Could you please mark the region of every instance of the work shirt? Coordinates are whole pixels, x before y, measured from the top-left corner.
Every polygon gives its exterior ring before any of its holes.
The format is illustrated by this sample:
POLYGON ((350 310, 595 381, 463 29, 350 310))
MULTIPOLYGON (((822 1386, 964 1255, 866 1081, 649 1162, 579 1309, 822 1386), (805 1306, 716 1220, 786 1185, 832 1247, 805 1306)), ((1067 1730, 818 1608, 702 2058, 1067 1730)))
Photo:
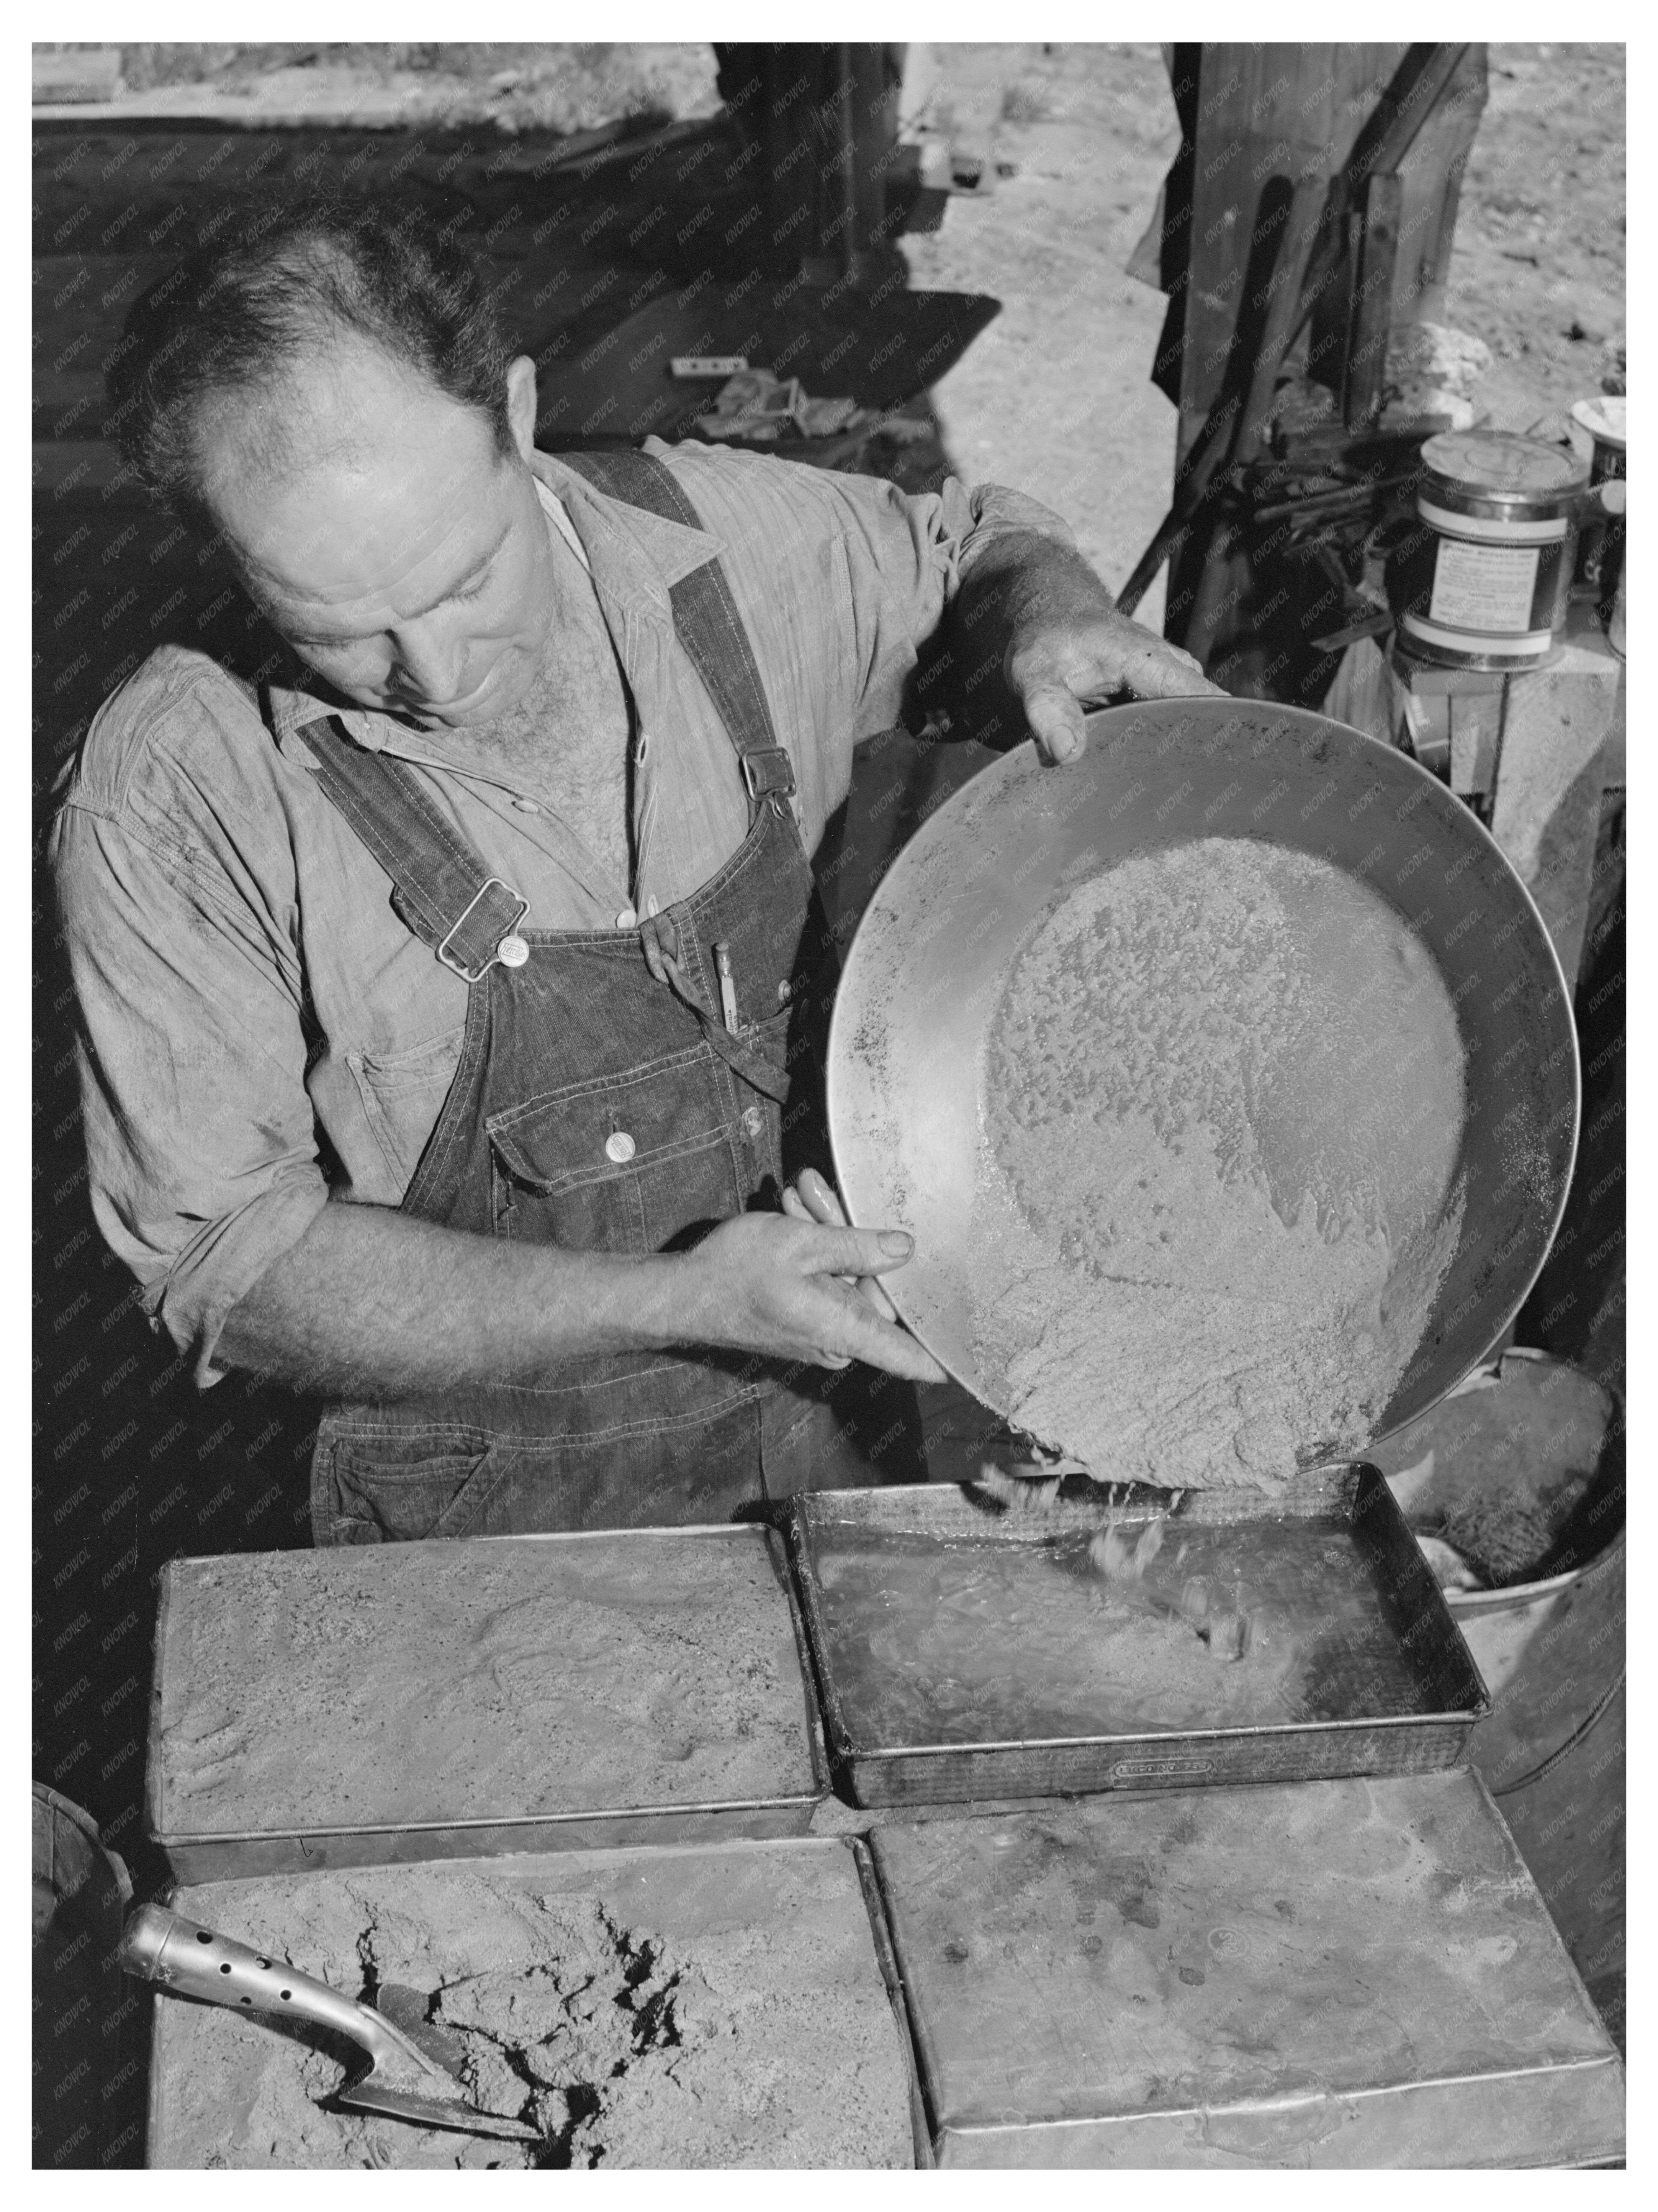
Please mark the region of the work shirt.
POLYGON ((395 915, 387 876, 319 786, 306 726, 335 711, 355 742, 405 760, 463 838, 530 905, 524 926, 548 931, 622 927, 698 890, 742 844, 750 806, 729 735, 673 630, 669 586, 715 556, 722 562, 798 784, 798 817, 809 852, 849 788, 853 745, 897 720, 904 682, 975 561, 997 534, 1021 529, 1072 542, 1061 520, 1019 493, 947 481, 940 493, 912 498, 881 479, 840 476, 726 449, 647 444, 671 467, 706 526, 695 530, 609 499, 550 455, 533 459, 546 515, 586 566, 634 702, 633 883, 619 882, 544 801, 448 756, 444 732, 427 732, 308 691, 299 664, 258 693, 203 654, 169 645, 151 656, 94 718, 52 829, 51 854, 79 1009, 82 1088, 91 1200, 100 1233, 137 1278, 145 1311, 193 1357, 199 1382, 220 1379, 211 1355, 225 1317, 330 1198, 398 1206, 442 1105, 459 1054, 468 989, 395 915))

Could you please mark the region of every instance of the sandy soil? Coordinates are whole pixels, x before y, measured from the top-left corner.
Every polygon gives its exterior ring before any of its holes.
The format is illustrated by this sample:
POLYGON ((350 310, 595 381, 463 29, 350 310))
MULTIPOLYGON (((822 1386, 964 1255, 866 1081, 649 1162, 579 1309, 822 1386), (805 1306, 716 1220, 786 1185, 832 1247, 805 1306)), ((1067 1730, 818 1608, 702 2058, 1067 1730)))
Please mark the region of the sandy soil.
POLYGON ((718 112, 714 55, 710 45, 459 41, 434 43, 131 43, 122 46, 122 105, 133 113, 233 114, 242 109, 267 121, 278 114, 329 119, 423 120, 486 125, 509 135, 525 130, 580 132, 630 115, 681 120, 718 112))
POLYGON ((1004 1384, 1016 1424, 1084 1461, 1097 1478, 1206 1486, 1279 1481, 1316 1457, 1351 1454, 1371 1435, 1418 1341, 1460 1231, 1462 1200, 1451 1193, 1462 1117, 1462 1073, 1455 1007, 1419 944, 1376 894, 1314 858, 1239 839, 1212 838, 1122 861, 1064 894, 1018 953, 986 1042, 980 1110, 983 1135, 974 1212, 980 1372, 1004 1384))
MULTIPOLYGON (((1147 377, 1165 306, 1162 295, 1124 273, 1179 137, 1160 48, 1146 42, 933 44, 912 50, 903 105, 906 129, 981 155, 992 185, 983 197, 952 197, 941 230, 902 241, 914 286, 991 293, 1003 313, 932 394, 950 453, 964 477, 1017 483, 1064 514, 1108 584, 1120 584, 1163 514, 1172 471, 1175 413, 1147 377)), ((1625 48, 1616 45, 1494 43, 1490 49, 1490 96, 1467 176, 1448 292, 1449 319, 1490 345, 1495 363, 1475 398, 1500 427, 1524 427, 1618 374, 1625 330, 1625 48)), ((622 115, 688 118, 717 111, 714 50, 707 44, 476 42, 360 45, 135 44, 122 47, 125 105, 133 112, 215 112, 476 122, 502 131, 589 130, 622 115)), ((1141 602, 1140 620, 1161 624, 1162 580, 1141 602)))
POLYGON ((584 1810, 731 1803, 815 1794, 798 1653, 789 1607, 758 1530, 713 1537, 623 1535, 568 1543, 428 1544, 179 1562, 173 1571, 161 1683, 159 1747, 161 1832, 179 1834, 534 1816, 584 1810))
POLYGON ((851 1852, 834 1843, 792 1847, 513 1859, 451 1867, 410 1867, 212 1885, 180 1893, 178 1911, 365 1999, 385 1984, 415 1992, 479 2107, 534 2122, 543 2142, 524 2145, 320 2109, 342 2079, 343 2048, 221 2008, 161 2000, 151 2163, 176 2167, 485 2167, 908 2166, 913 2160, 905 2064, 851 1852))
MULTIPOLYGON (((932 394, 950 452, 966 476, 1017 483, 1064 514, 1108 585, 1121 584, 1166 508, 1173 464, 1175 410, 1148 381, 1164 300, 1124 273, 1179 137, 1160 50, 1151 45, 933 46, 914 105, 920 122, 1011 168, 985 198, 952 198, 941 230, 902 241, 914 284, 986 291, 1003 301, 1003 313, 932 394)), ((1495 361, 1474 398, 1498 427, 1520 428, 1595 390, 1620 359, 1625 331, 1625 58, 1621 46, 1495 44, 1490 49, 1490 95, 1464 185, 1448 296, 1448 319, 1490 345, 1495 361)), ((1163 579, 1142 600, 1139 619, 1161 627, 1163 579)))

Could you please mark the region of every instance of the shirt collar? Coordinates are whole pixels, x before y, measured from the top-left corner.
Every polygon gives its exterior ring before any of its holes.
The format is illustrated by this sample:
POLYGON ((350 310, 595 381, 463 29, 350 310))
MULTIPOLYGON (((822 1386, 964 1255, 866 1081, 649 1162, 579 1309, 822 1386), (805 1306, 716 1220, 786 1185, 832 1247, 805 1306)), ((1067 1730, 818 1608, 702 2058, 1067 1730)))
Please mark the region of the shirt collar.
MULTIPOLYGON (((536 451, 530 462, 544 507, 561 505, 579 540, 597 588, 612 618, 634 614, 659 623, 671 624, 671 587, 724 551, 722 541, 710 532, 661 517, 603 494, 555 456, 536 451)), ((410 733, 399 723, 374 711, 343 704, 325 690, 308 688, 313 680, 295 660, 291 682, 268 685, 270 722, 277 742, 283 744, 308 724, 335 714, 354 741, 371 750, 407 750, 410 733)))

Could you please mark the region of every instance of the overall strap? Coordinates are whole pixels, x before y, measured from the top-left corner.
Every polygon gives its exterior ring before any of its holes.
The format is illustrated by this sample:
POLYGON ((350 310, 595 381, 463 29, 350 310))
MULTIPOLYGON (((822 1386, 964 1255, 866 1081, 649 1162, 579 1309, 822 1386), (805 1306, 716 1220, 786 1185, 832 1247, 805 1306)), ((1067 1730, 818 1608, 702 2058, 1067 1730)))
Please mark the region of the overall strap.
MULTIPOLYGON (((736 750, 751 800, 756 807, 768 796, 788 799, 797 787, 788 752, 779 744, 757 665, 722 566, 716 557, 669 587, 675 635, 694 665, 723 720, 736 750)), ((661 460, 635 449, 561 453, 559 461, 610 496, 692 529, 702 529, 700 516, 670 470, 661 460)))
POLYGON ((322 788, 393 880, 393 907, 407 927, 468 983, 476 981, 496 963, 500 948, 527 910, 528 902, 486 868, 403 763, 354 744, 335 716, 306 725, 303 738, 315 757, 322 788))

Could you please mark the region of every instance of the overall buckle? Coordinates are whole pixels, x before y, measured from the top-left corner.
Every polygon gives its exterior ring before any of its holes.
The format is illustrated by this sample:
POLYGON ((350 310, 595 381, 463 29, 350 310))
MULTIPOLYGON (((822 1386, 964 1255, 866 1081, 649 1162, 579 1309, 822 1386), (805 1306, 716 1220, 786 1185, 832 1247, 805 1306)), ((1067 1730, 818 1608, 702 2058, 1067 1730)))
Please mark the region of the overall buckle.
POLYGON ((786 750, 778 745, 744 752, 740 756, 743 773, 750 799, 756 803, 769 796, 793 798, 797 787, 793 763, 786 750))
POLYGON ((470 984, 477 982, 500 960, 499 943, 511 933, 528 909, 528 905, 503 878, 490 875, 434 949, 439 961, 470 984), (516 911, 507 925, 488 957, 476 969, 466 966, 448 950, 452 939, 465 926, 480 903, 495 886, 516 903, 516 911))

